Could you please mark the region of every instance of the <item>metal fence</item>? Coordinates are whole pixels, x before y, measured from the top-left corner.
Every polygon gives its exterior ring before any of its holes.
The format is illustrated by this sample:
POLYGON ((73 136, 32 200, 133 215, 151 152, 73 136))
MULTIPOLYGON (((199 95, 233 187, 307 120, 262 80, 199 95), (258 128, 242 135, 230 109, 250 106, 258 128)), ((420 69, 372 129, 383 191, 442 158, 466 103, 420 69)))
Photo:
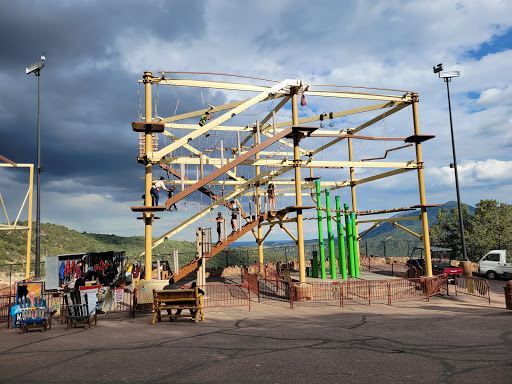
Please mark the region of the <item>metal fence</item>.
POLYGON ((459 293, 487 299, 488 299, 489 305, 491 304, 490 291, 489 284, 487 280, 483 278, 475 277, 459 276, 461 277, 455 277, 455 292, 457 297, 459 293))
POLYGON ((374 301, 385 301, 387 305, 391 305, 393 300, 410 299, 425 299, 430 302, 430 297, 439 294, 444 293, 448 294, 447 286, 448 280, 446 275, 440 275, 429 278, 395 279, 391 280, 351 280, 340 282, 335 281, 329 282, 311 282, 305 283, 295 282, 290 284, 290 307, 293 308, 295 304, 306 303, 331 302, 339 303, 342 307, 348 302, 367 302, 369 306, 374 301))
POLYGON ((247 306, 251 311, 251 303, 250 290, 248 284, 217 284, 213 285, 207 285, 197 286, 204 291, 203 304, 205 308, 226 307, 232 307, 247 306))

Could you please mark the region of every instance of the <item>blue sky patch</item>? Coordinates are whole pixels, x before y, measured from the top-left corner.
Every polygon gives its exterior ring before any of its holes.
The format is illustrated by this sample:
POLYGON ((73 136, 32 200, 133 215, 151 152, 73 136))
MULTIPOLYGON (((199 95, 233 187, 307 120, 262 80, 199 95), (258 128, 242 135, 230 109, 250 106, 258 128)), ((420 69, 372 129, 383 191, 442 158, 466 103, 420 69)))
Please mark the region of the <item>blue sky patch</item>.
MULTIPOLYGON (((505 51, 512 48, 512 28, 510 28, 502 34, 495 34, 489 42, 485 42, 478 47, 478 49, 468 51, 467 54, 470 57, 479 60, 483 57, 492 54, 505 51)), ((501 26, 496 26, 496 29, 499 30, 501 26)))

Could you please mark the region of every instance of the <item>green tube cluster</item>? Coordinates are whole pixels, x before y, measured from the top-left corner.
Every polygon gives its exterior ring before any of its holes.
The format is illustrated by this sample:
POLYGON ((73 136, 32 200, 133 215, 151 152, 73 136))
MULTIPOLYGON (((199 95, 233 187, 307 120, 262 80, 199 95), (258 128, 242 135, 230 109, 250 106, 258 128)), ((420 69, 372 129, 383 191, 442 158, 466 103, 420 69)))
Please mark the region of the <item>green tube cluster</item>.
POLYGON ((319 244, 320 259, 321 275, 321 279, 326 279, 325 262, 325 255, 323 237, 322 220, 321 201, 320 186, 320 182, 316 181, 316 187, 317 209, 318 226, 319 244))
POLYGON ((337 228, 338 250, 338 257, 339 271, 343 279, 347 279, 347 270, 345 250, 345 237, 343 231, 343 223, 341 219, 341 199, 339 195, 335 197, 337 224, 337 228))
POLYGON ((326 203, 327 228, 328 234, 329 258, 329 263, 330 269, 331 279, 336 279, 335 251, 334 242, 334 235, 332 231, 332 227, 331 223, 332 219, 331 217, 330 196, 330 189, 325 189, 326 203))

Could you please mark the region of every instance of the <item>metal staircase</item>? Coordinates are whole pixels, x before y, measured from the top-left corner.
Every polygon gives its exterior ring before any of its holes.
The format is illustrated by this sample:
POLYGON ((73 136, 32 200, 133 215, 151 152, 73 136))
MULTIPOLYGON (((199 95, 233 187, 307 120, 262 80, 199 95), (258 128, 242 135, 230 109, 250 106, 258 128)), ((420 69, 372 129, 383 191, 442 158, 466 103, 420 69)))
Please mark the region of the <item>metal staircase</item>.
MULTIPOLYGON (((238 230, 231 234, 224 240, 212 246, 211 252, 204 255, 204 262, 205 262, 226 248, 231 244, 250 231, 255 227, 267 220, 268 213, 263 213, 256 217, 255 220, 249 222, 244 225, 238 230)), ((169 278, 173 277, 175 282, 180 280, 199 267, 200 258, 201 257, 197 256, 178 271, 170 275, 169 278)))

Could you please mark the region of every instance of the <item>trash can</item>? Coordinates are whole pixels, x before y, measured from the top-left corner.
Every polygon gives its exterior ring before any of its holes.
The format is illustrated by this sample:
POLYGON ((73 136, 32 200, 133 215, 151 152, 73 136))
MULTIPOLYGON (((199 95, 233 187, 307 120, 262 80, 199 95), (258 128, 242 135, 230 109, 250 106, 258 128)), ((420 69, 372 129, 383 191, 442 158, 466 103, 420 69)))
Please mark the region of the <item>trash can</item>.
POLYGON ((512 280, 509 280, 504 288, 505 294, 505 299, 506 309, 511 310, 512 310, 512 280))

